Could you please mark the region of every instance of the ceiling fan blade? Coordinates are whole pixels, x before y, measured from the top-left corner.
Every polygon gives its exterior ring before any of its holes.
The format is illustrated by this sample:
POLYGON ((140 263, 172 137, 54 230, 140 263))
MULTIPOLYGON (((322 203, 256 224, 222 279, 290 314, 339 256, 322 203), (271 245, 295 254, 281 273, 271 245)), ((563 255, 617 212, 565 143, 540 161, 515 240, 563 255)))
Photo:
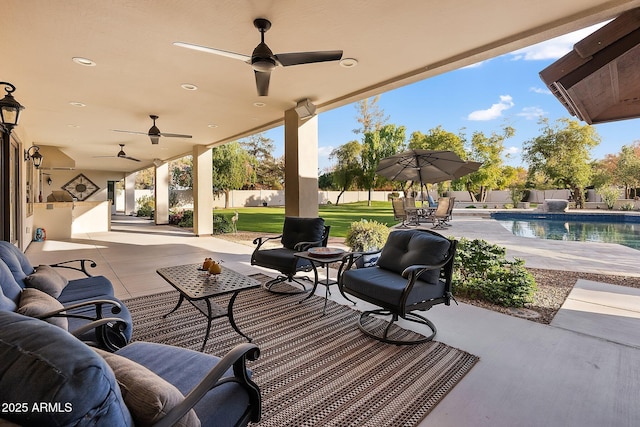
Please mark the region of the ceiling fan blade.
POLYGON ((132 157, 126 156, 121 156, 121 158, 122 158, 138 162, 140 162, 140 160, 132 157))
POLYGON ((311 63, 324 62, 340 60, 343 54, 343 50, 338 50, 334 51, 301 52, 278 54, 273 57, 283 66, 288 66, 311 63))
POLYGON ((169 133, 160 133, 159 136, 166 137, 186 138, 192 138, 192 135, 177 134, 169 133))
POLYGON ((227 57, 239 60, 250 63, 251 59, 250 56, 222 50, 203 46, 182 42, 174 42, 173 45, 194 50, 227 57))
POLYGON ((112 129, 112 131, 124 133, 133 134, 138 134, 147 135, 147 132, 128 131, 126 130, 118 130, 112 129))
POLYGON ((256 82, 257 91, 259 96, 267 96, 268 94, 270 78, 270 72, 260 72, 254 70, 256 82))

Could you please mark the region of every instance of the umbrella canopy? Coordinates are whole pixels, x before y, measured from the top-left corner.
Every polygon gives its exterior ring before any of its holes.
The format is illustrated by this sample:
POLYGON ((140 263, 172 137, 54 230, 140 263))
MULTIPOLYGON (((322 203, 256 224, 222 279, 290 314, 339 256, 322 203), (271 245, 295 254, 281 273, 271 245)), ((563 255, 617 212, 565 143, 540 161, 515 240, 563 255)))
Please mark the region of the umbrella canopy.
POLYGON ((466 162, 453 152, 445 150, 435 150, 413 149, 390 156, 381 160, 376 170, 377 174, 385 177, 393 181, 413 181, 420 182, 421 186, 426 183, 435 183, 459 178, 478 169, 482 163, 474 162, 466 162))

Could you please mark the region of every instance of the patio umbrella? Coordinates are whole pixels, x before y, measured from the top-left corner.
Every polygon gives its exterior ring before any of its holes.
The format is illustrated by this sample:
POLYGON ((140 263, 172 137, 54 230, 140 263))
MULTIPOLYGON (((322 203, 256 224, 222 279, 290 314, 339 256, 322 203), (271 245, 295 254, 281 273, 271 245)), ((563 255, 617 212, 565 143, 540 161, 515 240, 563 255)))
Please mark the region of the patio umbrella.
POLYGON ((413 181, 420 182, 421 186, 426 183, 435 183, 459 178, 478 169, 482 163, 476 162, 466 162, 453 152, 445 150, 435 150, 413 149, 384 158, 380 161, 376 171, 378 175, 383 176, 393 181, 413 181))

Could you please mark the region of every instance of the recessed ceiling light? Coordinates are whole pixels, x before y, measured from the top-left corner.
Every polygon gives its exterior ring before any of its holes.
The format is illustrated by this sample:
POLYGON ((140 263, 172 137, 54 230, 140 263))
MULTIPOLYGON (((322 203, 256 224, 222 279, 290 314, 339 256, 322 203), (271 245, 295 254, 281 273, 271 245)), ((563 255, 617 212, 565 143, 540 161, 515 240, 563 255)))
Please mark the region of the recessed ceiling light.
POLYGON ((261 108, 266 106, 266 103, 262 102, 256 102, 253 104, 256 108, 257 107, 261 108))
POLYGON ((89 59, 81 57, 73 57, 72 60, 76 63, 80 65, 87 66, 96 66, 96 63, 93 61, 89 59))
POLYGON ((219 126, 215 124, 209 124, 208 127, 211 128, 216 128, 219 126))
POLYGON ((77 107, 84 107, 87 105, 81 102, 70 102, 70 105, 77 107))
POLYGON ((181 85, 182 88, 186 90, 193 91, 197 90, 198 88, 196 85, 187 83, 185 83, 181 85))
POLYGON ((352 58, 343 58, 345 59, 340 60, 340 66, 344 67, 345 68, 350 68, 355 67, 358 63, 358 61, 356 59, 352 58))
POLYGON ((80 126, 76 124, 68 124, 67 126, 71 128, 79 128, 80 126))

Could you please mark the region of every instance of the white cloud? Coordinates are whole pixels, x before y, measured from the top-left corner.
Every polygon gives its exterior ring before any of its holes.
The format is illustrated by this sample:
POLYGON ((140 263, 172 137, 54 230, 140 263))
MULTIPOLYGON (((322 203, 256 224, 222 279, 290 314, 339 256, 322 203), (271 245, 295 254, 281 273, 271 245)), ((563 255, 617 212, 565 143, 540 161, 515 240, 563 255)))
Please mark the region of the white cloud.
POLYGON ((572 50, 574 44, 591 34, 608 22, 598 24, 570 33, 509 53, 513 60, 540 60, 557 59, 563 56, 572 50))
POLYGON ((517 113, 517 116, 522 117, 523 117, 527 120, 536 120, 542 116, 546 115, 548 113, 538 107, 525 107, 520 111, 522 112, 517 113))
POLYGON ((530 87, 529 91, 532 92, 539 94, 551 95, 552 94, 550 90, 546 88, 534 87, 530 87))
POLYGON ((520 148, 514 146, 510 146, 505 149, 505 154, 510 155, 514 155, 519 153, 520 152, 520 148))
POLYGON ((472 112, 467 116, 468 120, 477 121, 486 121, 495 119, 501 116, 502 112, 514 106, 511 95, 500 95, 500 102, 493 104, 490 108, 483 110, 477 110, 472 112))
POLYGON ((331 153, 334 149, 334 147, 332 146, 319 146, 318 149, 318 156, 320 157, 329 158, 331 153))

